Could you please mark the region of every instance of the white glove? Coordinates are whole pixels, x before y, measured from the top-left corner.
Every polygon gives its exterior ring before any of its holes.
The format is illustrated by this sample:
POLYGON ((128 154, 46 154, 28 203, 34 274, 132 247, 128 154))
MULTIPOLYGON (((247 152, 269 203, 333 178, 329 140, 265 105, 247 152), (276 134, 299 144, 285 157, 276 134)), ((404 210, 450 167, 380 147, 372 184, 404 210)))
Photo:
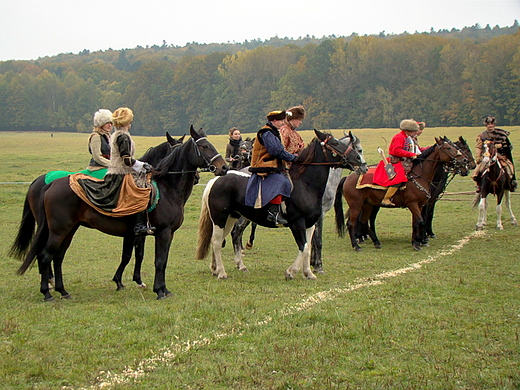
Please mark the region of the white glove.
POLYGON ((150 165, 144 162, 137 160, 136 160, 132 167, 132 169, 138 173, 148 173, 147 166, 149 167, 150 165))

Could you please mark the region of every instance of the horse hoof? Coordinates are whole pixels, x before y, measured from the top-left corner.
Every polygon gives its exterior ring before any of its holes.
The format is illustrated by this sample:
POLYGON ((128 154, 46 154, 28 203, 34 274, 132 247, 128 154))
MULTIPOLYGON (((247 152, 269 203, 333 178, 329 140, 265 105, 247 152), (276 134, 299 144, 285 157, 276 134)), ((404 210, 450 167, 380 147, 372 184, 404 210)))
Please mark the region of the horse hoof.
POLYGON ((120 291, 126 288, 125 287, 124 285, 119 285, 118 287, 117 285, 116 291, 120 291))
POLYGON ((60 298, 63 299, 72 299, 72 296, 68 293, 66 294, 61 296, 60 298))
POLYGON ((419 251, 423 250, 422 249, 421 246, 417 246, 415 245, 413 246, 414 250, 419 251))
POLYGON ((308 275, 307 274, 306 279, 311 280, 317 280, 317 276, 312 273, 308 275))
POLYGON ((49 297, 45 297, 44 300, 44 302, 53 302, 55 301, 54 297, 50 296, 49 297))
POLYGON ((424 242, 424 244, 423 242, 421 246, 424 247, 429 247, 429 244, 426 242, 424 242))
POLYGON ((374 244, 374 247, 377 249, 381 249, 382 247, 382 245, 380 244, 374 244))
POLYGON ((253 246, 254 245, 248 242, 246 245, 246 249, 248 249, 248 250, 252 249, 253 246))
POLYGON ((353 251, 360 252, 362 251, 362 248, 358 247, 354 247, 353 249, 355 250, 353 251))
POLYGON ((313 271, 316 274, 325 274, 325 272, 322 267, 316 267, 318 268, 314 268, 313 271))
POLYGON ((239 271, 244 272, 249 272, 249 270, 245 267, 241 267, 243 268, 238 268, 239 271))
POLYGON ((145 288, 148 286, 144 283, 140 283, 142 284, 138 284, 137 287, 140 288, 145 288))
POLYGON ((228 275, 226 274, 221 274, 223 275, 218 275, 218 279, 227 279, 228 277, 228 275))
POLYGON ((285 280, 289 281, 294 279, 293 275, 287 272, 285 274, 285 280))

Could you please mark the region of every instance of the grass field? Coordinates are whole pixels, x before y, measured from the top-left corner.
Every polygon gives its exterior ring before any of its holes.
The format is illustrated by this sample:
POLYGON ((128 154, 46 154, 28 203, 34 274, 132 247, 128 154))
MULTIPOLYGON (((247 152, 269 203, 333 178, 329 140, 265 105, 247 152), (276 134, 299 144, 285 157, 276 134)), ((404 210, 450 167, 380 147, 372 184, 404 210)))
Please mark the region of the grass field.
MULTIPOLYGON (((173 240, 166 278, 172 297, 158 302, 151 288, 137 288, 131 280, 131 262, 124 279, 127 289, 117 292, 111 279, 120 260, 121 239, 83 228, 77 233, 64 261, 64 282, 74 299, 44 303, 39 288, 39 277, 36 266, 23 276, 15 275, 20 262, 6 255, 16 234, 28 182, 50 170, 81 170, 88 164, 87 134, 0 133, 0 224, 3 230, 0 245, 0 295, 0 389, 405 389, 520 389, 520 228, 511 226, 506 218, 503 231, 494 230, 494 207, 490 208, 486 231, 476 233, 477 210, 471 208, 472 196, 459 194, 475 189, 470 177, 456 177, 447 189, 449 193, 438 203, 433 226, 438 238, 420 252, 411 248, 410 212, 403 209, 380 211, 377 229, 384 248, 378 250, 366 242, 361 253, 353 252, 348 241, 335 235, 332 210, 325 218, 323 259, 325 272, 315 282, 300 278, 287 282, 283 274, 298 252, 289 230, 258 228, 254 248, 246 253, 245 262, 251 272, 244 274, 233 268, 230 244, 223 251, 228 280, 216 280, 209 271, 209 259, 194 261, 201 194, 212 174, 204 173, 187 204, 185 221, 173 240)), ((376 146, 386 146, 395 129, 361 129, 352 131, 361 138, 367 162, 378 162, 376 146)), ((461 134, 472 144, 480 128, 425 128, 420 145, 433 144, 433 136, 447 136, 454 141, 461 134)), ((153 238, 148 240, 142 278, 150 287, 153 282, 153 238)), ((163 138, 134 137, 140 155, 163 138)), ((210 140, 223 154, 227 136, 209 136, 210 140)), ((520 146, 520 127, 510 127, 512 144, 520 146)), ((513 212, 520 218, 520 199, 512 195, 513 212)), ((310 130, 302 132, 307 143, 313 136, 310 130)), ((513 151, 518 166, 520 155, 513 151)), ((342 129, 332 133, 341 137, 342 129)))

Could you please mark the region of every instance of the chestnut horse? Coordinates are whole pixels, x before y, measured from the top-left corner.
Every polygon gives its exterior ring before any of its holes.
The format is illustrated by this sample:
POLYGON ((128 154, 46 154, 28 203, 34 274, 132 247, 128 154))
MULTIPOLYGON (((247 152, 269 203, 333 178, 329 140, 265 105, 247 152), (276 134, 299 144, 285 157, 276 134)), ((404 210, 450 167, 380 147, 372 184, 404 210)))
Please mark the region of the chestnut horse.
MULTIPOLYGON (((394 195, 393 200, 395 207, 407 207, 412 214, 412 246, 419 251, 424 241, 424 222, 421 212, 421 207, 432 197, 429 190, 438 167, 445 163, 451 163, 464 166, 466 159, 459 149, 447 137, 435 138, 436 143, 413 160, 413 166, 408 176, 409 181, 394 195)), ((359 176, 354 174, 342 179, 338 187, 335 202, 336 229, 340 236, 344 236, 345 222, 342 203, 342 196, 344 196, 349 206, 347 225, 349 232, 352 247, 357 251, 362 250, 357 241, 358 225, 360 221, 377 247, 381 245, 378 238, 368 225, 368 220, 374 206, 379 206, 384 195, 384 190, 367 187, 356 189, 359 176)))

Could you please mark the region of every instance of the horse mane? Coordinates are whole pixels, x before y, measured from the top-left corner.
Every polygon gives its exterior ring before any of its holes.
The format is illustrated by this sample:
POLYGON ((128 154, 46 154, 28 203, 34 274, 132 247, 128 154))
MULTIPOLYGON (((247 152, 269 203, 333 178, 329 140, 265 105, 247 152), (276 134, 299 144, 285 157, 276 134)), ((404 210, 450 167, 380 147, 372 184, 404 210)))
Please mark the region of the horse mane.
POLYGON ((420 163, 425 161, 435 150, 435 147, 438 145, 436 144, 433 145, 429 147, 419 155, 418 155, 416 159, 413 160, 413 164, 414 166, 420 163))
POLYGON ((293 162, 293 166, 298 165, 296 172, 296 177, 298 177, 305 172, 306 168, 310 163, 314 161, 316 153, 315 151, 316 149, 315 147, 318 142, 321 142, 316 136, 305 148, 300 151, 297 157, 293 162))
POLYGON ((177 154, 179 154, 182 148, 182 146, 187 145, 193 140, 191 139, 185 143, 174 145, 169 153, 161 160, 159 162, 155 168, 155 171, 153 175, 154 178, 159 178, 165 176, 169 172, 172 162, 177 158, 177 154))

